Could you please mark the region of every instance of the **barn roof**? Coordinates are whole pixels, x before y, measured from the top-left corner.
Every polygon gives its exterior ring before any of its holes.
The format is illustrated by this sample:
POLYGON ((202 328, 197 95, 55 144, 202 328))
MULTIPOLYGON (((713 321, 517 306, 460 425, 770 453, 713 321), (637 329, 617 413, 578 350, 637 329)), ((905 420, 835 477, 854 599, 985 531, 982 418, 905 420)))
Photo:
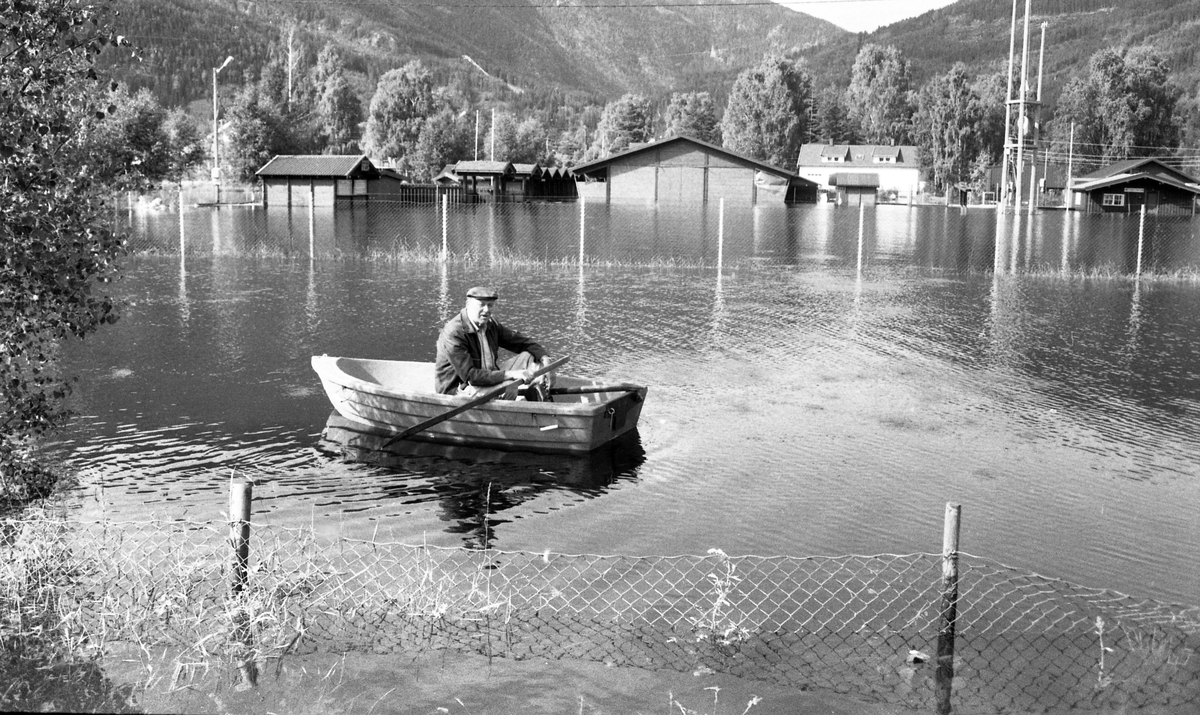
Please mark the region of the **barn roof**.
POLYGON ((765 172, 788 178, 792 181, 816 185, 810 181, 799 176, 793 172, 748 156, 687 136, 676 136, 628 149, 611 156, 575 166, 572 170, 576 176, 584 175, 605 169, 615 163, 640 154, 654 151, 663 146, 680 143, 687 143, 695 145, 707 152, 720 155, 765 172))
POLYGON ((365 155, 277 155, 256 172, 257 176, 341 177, 347 178, 360 172, 362 162, 366 161, 369 168, 368 173, 376 170, 365 155))

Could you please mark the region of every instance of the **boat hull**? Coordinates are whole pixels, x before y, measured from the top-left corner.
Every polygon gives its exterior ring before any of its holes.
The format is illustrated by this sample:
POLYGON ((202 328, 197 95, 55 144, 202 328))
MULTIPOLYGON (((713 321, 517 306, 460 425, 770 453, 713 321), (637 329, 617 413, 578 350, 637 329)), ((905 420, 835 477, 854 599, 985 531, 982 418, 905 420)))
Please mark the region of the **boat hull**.
MULTIPOLYGON (((632 389, 555 397, 553 402, 528 402, 521 400, 494 400, 465 411, 407 439, 499 449, 554 453, 585 453, 595 449, 635 429, 647 391, 643 386, 632 389)), ((444 413, 466 402, 468 398, 434 393, 432 363, 370 360, 314 355, 312 363, 335 410, 344 417, 383 432, 397 434, 414 425, 444 413)), ((557 377, 556 386, 583 387, 599 383, 579 378, 557 377)))

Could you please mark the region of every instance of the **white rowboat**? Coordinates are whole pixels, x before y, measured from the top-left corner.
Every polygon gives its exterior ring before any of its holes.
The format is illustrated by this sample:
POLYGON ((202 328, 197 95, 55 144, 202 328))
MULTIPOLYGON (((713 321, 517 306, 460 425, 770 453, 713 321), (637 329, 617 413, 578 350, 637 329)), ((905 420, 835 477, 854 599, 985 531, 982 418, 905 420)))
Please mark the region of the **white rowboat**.
MULTIPOLYGON (((553 401, 493 400, 459 413, 407 439, 510 450, 561 453, 584 453, 595 449, 635 429, 647 391, 646 387, 620 385, 611 390, 554 396, 553 401)), ((435 393, 434 363, 359 359, 324 355, 312 357, 312 364, 335 410, 344 417, 374 428, 398 434, 415 425, 459 407, 471 398, 435 393)), ((606 387, 598 381, 557 375, 554 380, 555 388, 579 388, 606 387)))

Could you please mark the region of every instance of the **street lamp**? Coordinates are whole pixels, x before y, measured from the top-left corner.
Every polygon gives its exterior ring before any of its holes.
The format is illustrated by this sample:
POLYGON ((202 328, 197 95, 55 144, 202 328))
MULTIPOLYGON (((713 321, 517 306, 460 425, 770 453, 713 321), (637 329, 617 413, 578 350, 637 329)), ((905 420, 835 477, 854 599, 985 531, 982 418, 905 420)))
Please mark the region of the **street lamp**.
POLYGON ((219 202, 219 170, 218 149, 219 145, 218 128, 218 109, 217 76, 221 70, 222 70, 232 62, 234 58, 229 55, 219 67, 213 68, 212 80, 213 84, 213 146, 212 157, 213 161, 211 174, 212 182, 218 186, 218 204, 219 202))

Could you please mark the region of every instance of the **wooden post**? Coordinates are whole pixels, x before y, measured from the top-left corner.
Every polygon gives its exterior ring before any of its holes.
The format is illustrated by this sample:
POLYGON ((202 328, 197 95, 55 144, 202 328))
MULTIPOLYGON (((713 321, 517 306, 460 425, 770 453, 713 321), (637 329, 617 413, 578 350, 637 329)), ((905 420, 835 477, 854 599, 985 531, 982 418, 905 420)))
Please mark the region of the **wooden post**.
POLYGON ((724 227, 724 198, 719 198, 718 229, 718 248, 717 261, 718 275, 722 271, 723 263, 724 227))
POLYGON ((585 227, 586 201, 585 197, 579 196, 580 211, 580 215, 579 219, 580 223, 579 246, 579 263, 582 268, 585 258, 585 227))
POLYGON ((858 241, 857 264, 857 271, 860 275, 862 270, 863 251, 865 222, 865 203, 861 203, 861 196, 860 201, 858 241))
POLYGON ((1142 263, 1144 239, 1144 227, 1146 212, 1146 205, 1143 197, 1143 202, 1141 206, 1139 222, 1139 230, 1138 239, 1137 258, 1135 275, 1140 276, 1142 269, 1142 263))
POLYGON ((442 194, 442 244, 440 260, 444 262, 448 257, 448 194, 442 194))
POLYGON ((952 682, 954 671, 954 656, 959 574, 958 563, 961 505, 947 503, 945 511, 942 559, 943 575, 942 582, 941 615, 938 638, 936 670, 936 712, 940 715, 948 715, 951 711, 952 682))
POLYGON ((249 556, 250 520, 252 497, 252 483, 248 480, 238 480, 231 477, 229 522, 230 526, 230 542, 234 556, 230 580, 230 593, 236 595, 246 587, 249 556))

